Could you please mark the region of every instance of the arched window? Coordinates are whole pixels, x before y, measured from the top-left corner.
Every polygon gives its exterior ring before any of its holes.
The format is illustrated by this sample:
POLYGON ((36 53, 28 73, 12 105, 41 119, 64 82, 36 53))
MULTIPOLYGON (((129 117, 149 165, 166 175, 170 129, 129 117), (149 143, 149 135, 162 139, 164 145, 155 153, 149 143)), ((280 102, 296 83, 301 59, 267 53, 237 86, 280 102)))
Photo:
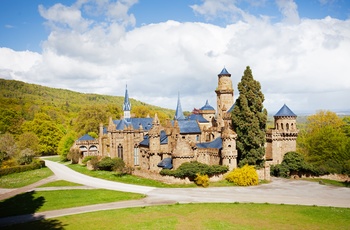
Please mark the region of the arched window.
POLYGON ((294 125, 295 124, 291 123, 291 130, 294 130, 294 125))
POLYGON ((281 127, 282 131, 284 128, 283 127, 283 123, 281 123, 281 127))
POLYGON ((135 145, 134 148, 134 163, 135 167, 137 165, 139 165, 139 149, 137 145, 135 145))
POLYGON ((118 147, 118 157, 122 159, 123 159, 123 148, 121 144, 119 144, 118 147))
POLYGON ((289 131, 289 123, 287 123, 286 126, 286 130, 289 131))
POLYGON ((276 123, 276 124, 276 128, 278 131, 279 127, 278 123, 276 123))

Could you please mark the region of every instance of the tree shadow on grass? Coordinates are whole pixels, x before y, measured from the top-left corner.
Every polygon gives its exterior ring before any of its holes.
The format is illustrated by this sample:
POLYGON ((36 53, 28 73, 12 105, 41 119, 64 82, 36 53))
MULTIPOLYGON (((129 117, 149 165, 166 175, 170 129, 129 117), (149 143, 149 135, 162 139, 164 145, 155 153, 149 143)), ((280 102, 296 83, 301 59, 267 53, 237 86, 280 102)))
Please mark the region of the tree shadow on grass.
POLYGON ((34 198, 35 191, 31 191, 29 192, 23 193, 12 197, 0 202, 0 217, 4 217, 20 215, 27 214, 33 214, 44 204, 45 200, 45 198, 41 196, 41 197, 34 198))
POLYGON ((35 191, 31 191, 29 192, 23 193, 7 199, 3 201, 0 201, 0 225, 1 229, 64 229, 64 225, 60 221, 53 219, 46 220, 43 216, 34 216, 35 212, 45 203, 45 197, 34 197, 35 191))
POLYGON ((40 219, 42 220, 35 221, 28 223, 17 224, 9 226, 7 226, 3 228, 0 229, 4 230, 15 230, 19 229, 34 230, 64 230, 66 225, 62 224, 59 220, 53 219, 40 219))

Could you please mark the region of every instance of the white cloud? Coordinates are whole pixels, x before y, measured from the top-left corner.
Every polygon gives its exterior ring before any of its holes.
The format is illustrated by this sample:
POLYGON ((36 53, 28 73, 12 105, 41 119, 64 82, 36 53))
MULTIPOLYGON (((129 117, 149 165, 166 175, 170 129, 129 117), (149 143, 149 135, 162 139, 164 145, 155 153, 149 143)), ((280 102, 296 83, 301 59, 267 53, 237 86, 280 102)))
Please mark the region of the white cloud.
POLYGON ((299 23, 299 15, 297 9, 297 4, 292 0, 276 0, 276 2, 280 11, 284 17, 284 21, 289 24, 294 24, 299 23))
MULTIPOLYGON (((248 21, 238 21, 223 27, 205 23, 184 23, 169 21, 126 30, 125 27, 132 25, 132 16, 127 14, 127 9, 135 3, 123 1, 125 8, 119 11, 115 8, 116 16, 103 14, 107 20, 97 21, 92 17, 82 15, 92 14, 91 1, 81 1, 72 6, 55 5, 47 9, 42 8, 41 12, 52 26, 50 35, 44 43, 42 55, 28 51, 18 52, 4 48, 0 48, 0 74, 5 77, 56 87, 70 89, 82 92, 92 92, 113 95, 123 95, 127 83, 130 96, 147 103, 175 109, 178 91, 180 92, 183 109, 189 110, 203 106, 207 98, 212 106, 216 106, 216 96, 214 91, 217 84, 217 75, 224 66, 230 71, 235 89, 247 65, 251 66, 255 79, 260 80, 266 101, 265 105, 270 112, 276 112, 285 102, 293 111, 311 111, 319 109, 350 109, 345 99, 350 98, 350 80, 349 76, 350 44, 350 20, 343 21, 328 17, 321 20, 302 19, 298 21, 293 21, 297 16, 297 9, 290 1, 281 3, 281 9, 288 20, 274 24, 258 17, 248 21), (126 21, 111 20, 112 16, 126 21), (286 10, 290 3, 292 11, 286 10), (287 22, 291 17, 293 23, 287 22)), ((102 10, 109 3, 102 0, 100 6, 102 10)), ((220 1, 216 10, 222 10, 220 1)), ((235 98, 239 95, 235 90, 235 98)))

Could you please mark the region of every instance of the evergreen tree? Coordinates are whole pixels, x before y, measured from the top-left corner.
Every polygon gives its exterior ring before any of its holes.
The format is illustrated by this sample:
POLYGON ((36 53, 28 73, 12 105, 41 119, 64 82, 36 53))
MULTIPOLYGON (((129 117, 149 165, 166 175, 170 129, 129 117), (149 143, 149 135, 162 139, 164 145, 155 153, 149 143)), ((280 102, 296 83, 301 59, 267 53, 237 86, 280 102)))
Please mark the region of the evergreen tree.
POLYGON ((240 83, 238 84, 239 96, 236 101, 232 114, 233 128, 237 135, 237 140, 236 142, 238 154, 238 160, 239 166, 244 166, 245 164, 262 166, 264 162, 263 157, 265 153, 265 149, 266 131, 265 133, 267 118, 267 111, 263 107, 264 96, 262 92, 260 83, 253 78, 252 72, 249 66, 247 66, 240 83))

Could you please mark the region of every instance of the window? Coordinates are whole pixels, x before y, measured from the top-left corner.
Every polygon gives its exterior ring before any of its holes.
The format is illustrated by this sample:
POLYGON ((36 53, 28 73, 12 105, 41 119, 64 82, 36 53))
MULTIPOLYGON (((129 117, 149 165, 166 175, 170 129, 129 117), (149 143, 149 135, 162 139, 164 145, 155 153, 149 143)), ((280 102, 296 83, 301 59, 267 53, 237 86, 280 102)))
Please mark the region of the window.
POLYGON ((200 138, 200 136, 198 134, 196 137, 196 141, 199 142, 200 138))
POLYGON ((118 157, 122 159, 123 159, 123 148, 121 144, 119 144, 118 147, 118 157))
POLYGON ((134 165, 139 165, 139 149, 137 145, 135 145, 134 148, 134 165))
POLYGON ((287 131, 289 131, 289 123, 287 123, 286 126, 287 131))

